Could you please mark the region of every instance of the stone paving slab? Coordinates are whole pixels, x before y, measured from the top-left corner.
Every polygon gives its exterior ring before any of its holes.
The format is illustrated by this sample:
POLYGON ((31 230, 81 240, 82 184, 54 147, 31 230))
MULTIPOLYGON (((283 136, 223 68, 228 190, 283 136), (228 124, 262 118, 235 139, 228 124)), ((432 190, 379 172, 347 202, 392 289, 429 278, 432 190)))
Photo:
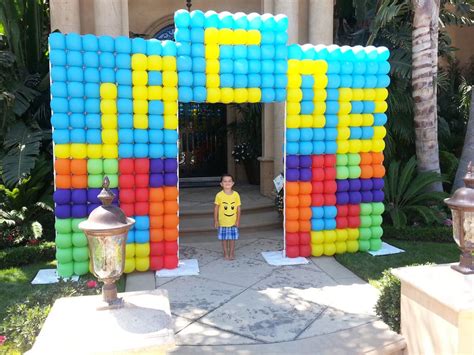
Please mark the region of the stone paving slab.
POLYGON ((214 251, 198 248, 188 245, 181 245, 179 252, 179 259, 197 259, 199 264, 199 268, 209 263, 222 257, 222 252, 214 251))
POLYGON ((260 238, 251 243, 246 244, 241 246, 240 245, 236 246, 236 257, 244 256, 244 257, 256 259, 260 260, 264 260, 260 252, 267 251, 277 251, 283 249, 283 241, 281 240, 268 239, 264 238, 260 238))
POLYGON ((126 284, 125 291, 127 292, 140 291, 151 290, 155 289, 154 271, 149 271, 147 272, 134 272, 126 275, 126 284))

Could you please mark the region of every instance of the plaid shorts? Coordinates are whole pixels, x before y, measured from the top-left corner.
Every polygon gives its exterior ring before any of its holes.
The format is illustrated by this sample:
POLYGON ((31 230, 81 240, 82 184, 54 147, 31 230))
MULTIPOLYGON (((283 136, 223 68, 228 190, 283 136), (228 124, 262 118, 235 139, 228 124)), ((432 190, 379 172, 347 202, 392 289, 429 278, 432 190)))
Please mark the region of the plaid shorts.
POLYGON ((218 239, 221 240, 238 240, 239 236, 239 231, 237 227, 235 226, 231 226, 233 227, 219 227, 218 230, 218 239))

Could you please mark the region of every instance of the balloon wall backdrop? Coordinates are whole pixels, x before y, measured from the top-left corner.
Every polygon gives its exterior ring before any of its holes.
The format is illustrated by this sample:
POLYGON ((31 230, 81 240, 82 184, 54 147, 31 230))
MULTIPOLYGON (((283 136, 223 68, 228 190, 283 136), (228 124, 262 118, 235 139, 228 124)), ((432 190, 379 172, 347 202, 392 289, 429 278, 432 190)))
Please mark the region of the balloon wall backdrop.
POLYGON ((381 247, 383 200, 383 169, 384 130, 389 66, 387 48, 322 46, 287 44, 288 18, 283 15, 238 14, 180 10, 175 13, 175 41, 146 40, 137 38, 52 33, 49 38, 51 73, 51 101, 55 167, 56 237, 58 272, 61 276, 82 275, 89 271, 88 242, 78 226, 100 202, 97 198, 105 174, 109 177, 111 187, 117 197, 115 201, 136 223, 128 235, 125 272, 176 268, 178 264, 178 102, 240 103, 251 102, 286 102, 285 167, 285 237, 286 253, 289 257, 331 255, 335 253, 376 250, 381 247))

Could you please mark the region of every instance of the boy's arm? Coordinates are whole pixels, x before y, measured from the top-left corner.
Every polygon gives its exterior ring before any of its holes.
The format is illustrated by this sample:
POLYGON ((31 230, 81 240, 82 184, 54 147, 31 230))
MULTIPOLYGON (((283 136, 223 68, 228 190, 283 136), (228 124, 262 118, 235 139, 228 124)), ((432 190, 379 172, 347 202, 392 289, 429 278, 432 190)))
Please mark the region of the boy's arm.
POLYGON ((218 221, 218 217, 219 205, 215 204, 214 211, 214 224, 215 228, 218 228, 219 226, 218 221))
POLYGON ((240 206, 239 206, 237 206, 237 213, 236 224, 235 222, 236 227, 239 227, 240 225, 241 208, 240 206))

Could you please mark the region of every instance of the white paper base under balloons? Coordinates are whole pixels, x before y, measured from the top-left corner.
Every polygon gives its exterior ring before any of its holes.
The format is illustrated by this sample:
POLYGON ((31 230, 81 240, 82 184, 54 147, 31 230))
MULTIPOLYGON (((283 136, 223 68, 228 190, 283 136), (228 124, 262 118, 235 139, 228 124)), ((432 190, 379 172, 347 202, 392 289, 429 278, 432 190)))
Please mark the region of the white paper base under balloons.
MULTIPOLYGON (((34 279, 31 282, 31 284, 51 284, 59 282, 60 277, 59 276, 56 269, 40 269, 34 279)), ((73 276, 70 278, 64 278, 64 280, 68 280, 77 281, 79 280, 79 276, 73 276)))
POLYGON ((168 278, 172 277, 185 276, 192 276, 199 275, 199 268, 197 259, 188 259, 184 260, 180 260, 177 269, 162 269, 156 272, 156 277, 168 278))
POLYGON ((302 257, 290 258, 286 258, 288 257, 284 256, 284 251, 270 251, 266 252, 261 253, 266 262, 270 265, 274 266, 297 265, 308 264, 309 262, 306 258, 302 257))
POLYGON ((369 251, 367 252, 373 256, 380 256, 394 254, 402 253, 405 251, 387 243, 383 242, 382 241, 382 246, 380 250, 376 251, 369 251))

